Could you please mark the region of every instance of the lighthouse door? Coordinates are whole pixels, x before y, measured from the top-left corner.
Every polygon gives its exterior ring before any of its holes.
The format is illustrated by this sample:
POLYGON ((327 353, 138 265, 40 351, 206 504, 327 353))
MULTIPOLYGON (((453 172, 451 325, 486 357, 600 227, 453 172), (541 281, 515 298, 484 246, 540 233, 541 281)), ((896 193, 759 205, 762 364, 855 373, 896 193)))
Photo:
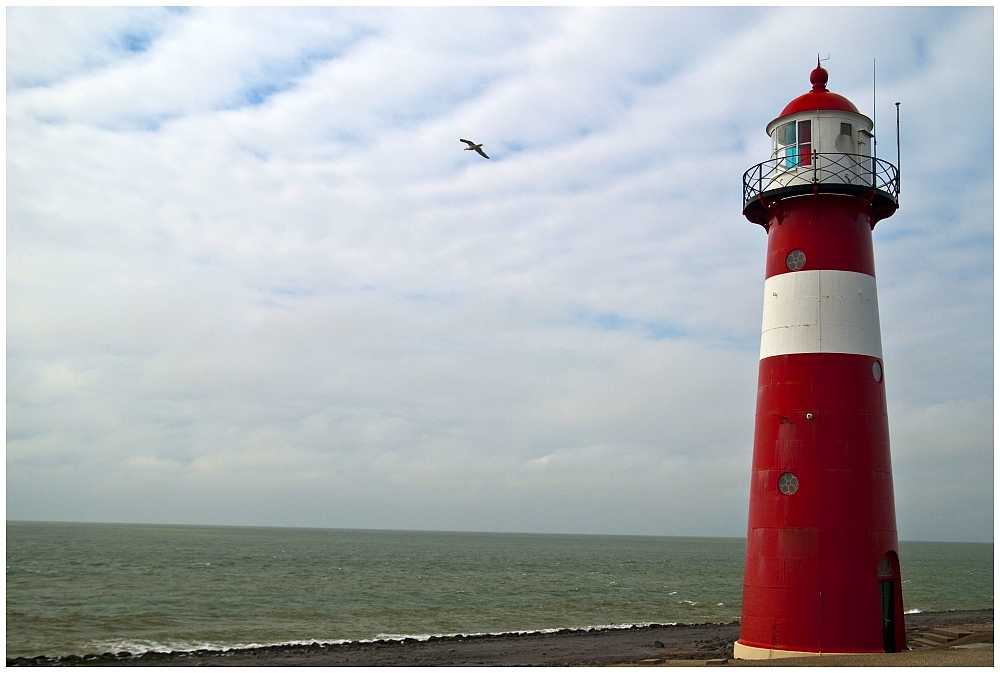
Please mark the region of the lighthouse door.
POLYGON ((895 630, 894 587, 894 580, 880 580, 879 584, 882 624, 883 643, 885 652, 896 652, 895 639, 895 630))

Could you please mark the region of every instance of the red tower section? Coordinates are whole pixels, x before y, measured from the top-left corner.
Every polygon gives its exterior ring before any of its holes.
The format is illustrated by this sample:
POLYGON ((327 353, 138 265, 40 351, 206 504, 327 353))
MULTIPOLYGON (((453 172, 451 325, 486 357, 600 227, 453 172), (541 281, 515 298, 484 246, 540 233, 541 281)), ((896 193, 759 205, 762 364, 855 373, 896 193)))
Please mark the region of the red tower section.
POLYGON ((744 174, 744 215, 767 230, 768 243, 741 628, 734 654, 737 658, 769 658, 810 654, 897 651, 906 649, 875 272, 871 232, 878 220, 891 216, 898 207, 899 174, 895 166, 872 156, 873 123, 848 100, 827 90, 828 72, 817 65, 810 75, 812 90, 792 101, 766 129, 772 140, 772 157, 744 174))

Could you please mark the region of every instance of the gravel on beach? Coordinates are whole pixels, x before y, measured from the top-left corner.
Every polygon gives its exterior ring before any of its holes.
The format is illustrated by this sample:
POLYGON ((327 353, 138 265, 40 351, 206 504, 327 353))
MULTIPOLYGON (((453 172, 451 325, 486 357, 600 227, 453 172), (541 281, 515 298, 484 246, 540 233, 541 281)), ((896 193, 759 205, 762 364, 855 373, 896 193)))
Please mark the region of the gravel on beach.
POLYGON ((549 633, 435 637, 420 641, 412 639, 336 644, 287 645, 234 650, 132 654, 120 653, 52 658, 46 657, 7 659, 7 665, 194 666, 508 666, 520 665, 571 666, 634 665, 657 666, 747 665, 840 666, 929 666, 952 665, 993 666, 993 609, 983 610, 906 614, 908 641, 935 627, 961 627, 975 633, 962 641, 895 654, 828 656, 753 662, 732 660, 733 643, 739 636, 739 624, 652 625, 619 629, 585 630, 565 630, 549 633), (953 649, 954 645, 971 643, 974 647, 953 649))

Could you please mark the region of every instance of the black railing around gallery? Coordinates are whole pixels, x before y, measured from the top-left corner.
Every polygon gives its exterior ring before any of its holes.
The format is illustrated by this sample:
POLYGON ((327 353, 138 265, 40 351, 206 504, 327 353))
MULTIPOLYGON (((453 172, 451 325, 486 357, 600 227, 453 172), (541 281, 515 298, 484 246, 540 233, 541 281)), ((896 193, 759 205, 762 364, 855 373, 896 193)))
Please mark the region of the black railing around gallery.
POLYGON ((800 191, 800 187, 817 186, 824 192, 840 192, 855 193, 872 190, 890 198, 898 206, 899 184, 899 172, 896 166, 886 161, 866 155, 838 153, 816 153, 791 157, 778 157, 759 163, 745 172, 743 178, 744 207, 748 206, 762 194, 779 190, 784 193, 800 191))

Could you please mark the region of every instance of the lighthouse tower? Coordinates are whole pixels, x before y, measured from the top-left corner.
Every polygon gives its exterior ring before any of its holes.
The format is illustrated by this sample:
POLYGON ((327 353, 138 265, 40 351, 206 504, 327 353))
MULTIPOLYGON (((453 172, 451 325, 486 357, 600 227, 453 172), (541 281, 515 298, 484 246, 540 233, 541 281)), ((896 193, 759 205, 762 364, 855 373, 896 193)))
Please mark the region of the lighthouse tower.
POLYGON ((736 658, 769 658, 839 653, 892 652, 906 649, 881 342, 871 229, 898 208, 899 176, 896 166, 872 156, 873 122, 844 97, 827 90, 828 72, 818 65, 810 74, 812 90, 792 100, 766 128, 772 142, 771 158, 749 169, 744 176, 744 216, 767 231, 767 257, 741 626, 734 653, 736 658))

